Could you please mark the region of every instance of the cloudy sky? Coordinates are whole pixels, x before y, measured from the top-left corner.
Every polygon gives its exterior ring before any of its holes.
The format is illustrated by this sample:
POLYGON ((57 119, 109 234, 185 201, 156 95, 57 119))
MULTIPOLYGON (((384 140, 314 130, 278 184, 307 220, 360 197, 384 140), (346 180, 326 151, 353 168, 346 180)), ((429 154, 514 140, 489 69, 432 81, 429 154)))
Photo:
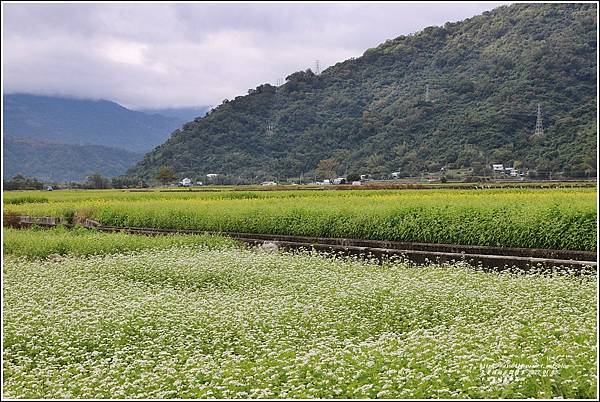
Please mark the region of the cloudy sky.
POLYGON ((441 25, 447 21, 458 21, 497 7, 501 3, 430 3, 408 4, 395 3, 243 4, 28 4, 3 3, 3 93, 19 92, 110 99, 132 108, 177 107, 219 104, 224 98, 233 98, 262 83, 274 83, 295 71, 314 68, 315 60, 320 60, 321 70, 340 61, 362 55, 366 49, 403 34, 413 33, 431 25, 441 25))

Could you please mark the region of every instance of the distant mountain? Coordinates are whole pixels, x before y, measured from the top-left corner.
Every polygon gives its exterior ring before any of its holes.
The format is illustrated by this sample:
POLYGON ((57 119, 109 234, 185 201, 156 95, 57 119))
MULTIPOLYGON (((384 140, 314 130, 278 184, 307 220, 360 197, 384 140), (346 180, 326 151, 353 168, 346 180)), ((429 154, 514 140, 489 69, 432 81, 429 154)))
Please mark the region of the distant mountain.
POLYGON ((17 174, 21 174, 27 177, 34 177, 44 181, 54 182, 85 181, 87 175, 96 172, 108 177, 116 176, 124 173, 128 168, 141 159, 142 154, 116 148, 99 145, 78 145, 51 143, 38 140, 24 139, 5 136, 3 140, 4 149, 3 158, 3 179, 9 179, 17 174))
POLYGON ((3 96, 4 134, 19 138, 37 139, 53 142, 82 145, 101 145, 119 148, 135 152, 147 152, 167 139, 173 130, 179 127, 182 122, 180 118, 145 113, 128 109, 114 102, 103 100, 88 100, 20 94, 12 94, 3 96))
POLYGON ((564 171, 582 172, 596 169, 597 129, 597 4, 521 3, 503 7, 463 21, 425 29, 417 34, 397 37, 367 51, 360 57, 336 64, 317 75, 309 70, 290 74, 280 88, 265 84, 217 107, 206 117, 187 123, 164 143, 149 153, 128 174, 152 179, 161 166, 169 166, 181 177, 196 177, 216 173, 252 181, 312 174, 325 178, 355 172, 384 177, 395 171, 413 175, 428 171, 438 171, 443 167, 472 168, 475 172, 492 163, 535 169, 541 172, 564 171), (542 112, 543 132, 535 132, 538 103, 542 112))
POLYGON ((20 94, 12 94, 3 96, 4 142, 5 146, 3 158, 3 178, 9 178, 16 173, 52 181, 81 181, 91 172, 99 172, 107 176, 120 175, 140 159, 144 152, 149 151, 168 138, 172 131, 180 127, 184 120, 179 117, 145 113, 128 109, 114 102, 103 100, 89 100, 20 94))
POLYGON ((180 120, 181 125, 187 121, 191 121, 199 117, 203 117, 211 108, 210 106, 204 106, 202 107, 171 108, 157 109, 138 109, 138 111, 148 114, 156 114, 173 118, 180 120))

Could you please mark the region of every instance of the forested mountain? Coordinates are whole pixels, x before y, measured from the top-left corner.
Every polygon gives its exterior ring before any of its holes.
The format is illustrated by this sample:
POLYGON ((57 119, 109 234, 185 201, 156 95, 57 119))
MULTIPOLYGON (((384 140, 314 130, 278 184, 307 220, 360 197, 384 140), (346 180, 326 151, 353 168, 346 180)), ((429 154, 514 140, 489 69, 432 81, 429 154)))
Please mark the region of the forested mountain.
POLYGON ((142 154, 131 152, 126 150, 98 145, 78 145, 53 143, 37 140, 30 140, 5 136, 3 140, 3 178, 8 179, 18 174, 50 182, 83 182, 89 174, 97 172, 109 177, 122 174, 130 167, 142 158, 142 154))
POLYGON ((356 58, 339 63, 316 75, 309 71, 292 73, 280 88, 264 84, 233 100, 225 101, 206 116, 186 124, 165 143, 146 155, 128 174, 152 178, 161 166, 170 166, 178 175, 195 176, 217 173, 249 179, 296 177, 314 170, 332 176, 350 171, 385 176, 394 170, 412 174, 425 171, 436 171, 443 167, 471 167, 477 170, 486 164, 501 163, 546 171, 562 171, 596 169, 596 95, 597 25, 595 4, 554 4, 548 3, 504 6, 463 21, 425 29, 419 33, 390 40, 356 58), (538 103, 543 111, 544 135, 534 135, 538 103))
POLYGON ((62 143, 84 145, 91 144, 115 147, 135 152, 146 152, 165 141, 173 131, 183 123, 182 119, 130 110, 114 102, 103 100, 89 100, 21 94, 12 94, 3 96, 4 134, 19 138, 27 138, 62 143))
POLYGON ((151 114, 130 110, 114 102, 19 94, 11 94, 3 96, 4 141, 3 170, 3 178, 7 179, 17 173, 51 181, 82 181, 90 172, 99 172, 106 176, 120 175, 142 158, 143 154, 166 140, 173 131, 186 121, 176 113, 191 114, 194 109, 170 110, 175 114, 168 117, 155 112, 151 114))

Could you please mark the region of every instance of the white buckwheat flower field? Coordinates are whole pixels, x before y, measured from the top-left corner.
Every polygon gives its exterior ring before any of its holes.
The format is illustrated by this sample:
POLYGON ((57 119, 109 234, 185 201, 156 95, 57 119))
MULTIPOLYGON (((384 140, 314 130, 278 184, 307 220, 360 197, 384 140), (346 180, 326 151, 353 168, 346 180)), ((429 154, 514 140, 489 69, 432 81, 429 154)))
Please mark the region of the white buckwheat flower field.
POLYGON ((596 385, 596 309, 595 276, 561 274, 535 275, 486 273, 461 265, 410 266, 400 262, 383 263, 304 252, 270 252, 228 246, 213 248, 187 245, 109 255, 73 256, 42 260, 8 257, 4 264, 4 396, 11 398, 498 398, 594 397, 596 385))

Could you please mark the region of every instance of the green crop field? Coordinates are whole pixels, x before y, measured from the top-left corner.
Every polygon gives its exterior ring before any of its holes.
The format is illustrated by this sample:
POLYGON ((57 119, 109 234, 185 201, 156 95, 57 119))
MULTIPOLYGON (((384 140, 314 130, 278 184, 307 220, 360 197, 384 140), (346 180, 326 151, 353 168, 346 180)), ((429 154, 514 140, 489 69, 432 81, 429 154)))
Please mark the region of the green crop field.
POLYGON ((95 219, 106 225, 223 231, 327 237, 338 237, 455 244, 583 250, 596 251, 596 188, 582 189, 518 189, 464 190, 435 189, 427 190, 357 190, 329 191, 307 190, 285 191, 159 192, 133 192, 113 190, 95 191, 5 192, 5 211, 36 216, 81 216, 95 219))
POLYGON ((21 230, 5 228, 3 235, 4 254, 31 259, 37 259, 69 255, 76 256, 84 256, 125 252, 153 248, 169 248, 175 246, 192 245, 196 246, 217 247, 237 244, 232 240, 224 237, 195 235, 175 235, 151 237, 147 236, 140 236, 122 233, 106 233, 80 228, 70 230, 60 227, 53 229, 39 229, 21 230))
POLYGON ((596 276, 494 274, 481 272, 462 265, 417 267, 391 262, 382 265, 363 260, 328 257, 311 253, 269 253, 256 249, 251 250, 222 245, 212 248, 196 245, 122 253, 41 260, 5 255, 3 301, 4 348, 3 393, 6 398, 477 398, 596 398, 596 276))

